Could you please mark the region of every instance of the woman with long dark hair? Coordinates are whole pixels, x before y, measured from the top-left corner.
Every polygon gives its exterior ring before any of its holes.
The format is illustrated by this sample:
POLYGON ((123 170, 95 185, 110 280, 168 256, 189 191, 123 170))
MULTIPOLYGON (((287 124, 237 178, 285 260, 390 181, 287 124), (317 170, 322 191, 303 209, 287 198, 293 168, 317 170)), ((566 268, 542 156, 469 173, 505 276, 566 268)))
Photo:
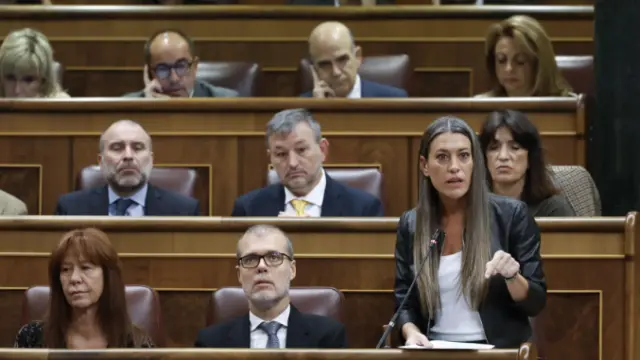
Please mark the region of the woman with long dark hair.
POLYGON ((430 339, 460 342, 488 343, 500 348, 516 348, 531 338, 532 332, 528 318, 537 314, 544 308, 546 301, 546 285, 540 257, 540 232, 524 203, 510 198, 489 194, 486 182, 484 157, 474 131, 461 119, 448 116, 434 121, 426 130, 422 138, 419 155, 420 183, 418 206, 401 216, 398 226, 396 248, 396 279, 395 286, 396 308, 408 296, 407 301, 401 309, 397 324, 408 345, 430 346, 430 339), (418 276, 417 286, 408 294, 408 289, 414 277, 418 276), (433 236, 439 231, 445 236, 433 236))
POLYGON ((70 231, 64 235, 57 247, 51 254, 49 265, 50 300, 46 318, 42 321, 35 321, 25 325, 19 330, 14 346, 21 348, 57 348, 80 349, 155 347, 153 343, 144 331, 133 325, 128 314, 120 261, 116 252, 105 233, 97 229, 89 228, 70 231))
POLYGON ((526 203, 532 216, 537 217, 550 217, 575 216, 575 212, 561 191, 554 185, 550 171, 545 161, 539 132, 535 126, 524 113, 512 110, 494 111, 489 115, 483 125, 480 135, 480 141, 487 165, 487 179, 491 190, 497 194, 518 199, 526 203))

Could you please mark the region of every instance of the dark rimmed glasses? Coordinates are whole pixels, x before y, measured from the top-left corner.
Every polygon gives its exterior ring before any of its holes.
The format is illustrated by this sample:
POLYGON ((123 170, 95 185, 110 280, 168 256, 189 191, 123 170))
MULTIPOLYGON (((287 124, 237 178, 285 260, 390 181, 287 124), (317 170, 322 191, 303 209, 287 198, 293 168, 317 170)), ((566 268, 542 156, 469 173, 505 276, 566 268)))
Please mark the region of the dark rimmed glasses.
POLYGON ((249 269, 257 267, 262 259, 264 259, 266 265, 270 267, 275 267, 281 265, 286 257, 290 262, 292 259, 289 255, 279 252, 271 252, 263 255, 255 254, 249 254, 238 259, 238 263, 241 267, 249 269))
POLYGON ((172 64, 164 64, 164 63, 156 65, 153 69, 155 74, 158 79, 168 79, 171 75, 171 71, 174 70, 176 74, 181 77, 188 74, 192 66, 194 61, 184 59, 172 64))

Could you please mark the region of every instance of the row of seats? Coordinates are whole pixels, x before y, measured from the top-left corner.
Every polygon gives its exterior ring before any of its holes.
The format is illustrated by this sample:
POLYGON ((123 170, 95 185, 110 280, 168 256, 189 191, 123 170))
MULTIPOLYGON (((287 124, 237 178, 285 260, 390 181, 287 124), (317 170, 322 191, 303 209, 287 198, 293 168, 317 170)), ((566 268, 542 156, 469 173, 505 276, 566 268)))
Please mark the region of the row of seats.
MULTIPOLYGON (((197 78, 211 84, 236 90, 243 97, 257 96, 258 82, 261 75, 261 68, 257 63, 243 62, 207 62, 203 61, 198 64, 197 78)), ((359 73, 364 79, 404 89, 409 89, 410 76, 412 71, 408 54, 400 55, 378 56, 364 57, 359 73)), ((593 75, 593 56, 555 56, 559 68, 576 93, 589 94, 594 94, 593 75)), ((302 59, 298 68, 299 94, 313 90, 313 80, 311 70, 311 62, 307 59, 302 59)), ((56 61, 55 66, 59 81, 63 84, 64 65, 56 61)))
MULTIPOLYGON (((125 289, 125 295, 129 314, 134 325, 146 331, 157 346, 162 347, 167 346, 158 294, 148 286, 128 285, 125 289)), ((344 296, 340 291, 334 288, 315 287, 290 288, 291 303, 301 312, 332 317, 340 322, 344 296)), ((248 313, 249 307, 247 299, 241 287, 229 287, 219 289, 212 294, 206 315, 206 325, 223 322, 248 313)), ((22 323, 26 324, 32 321, 41 320, 45 318, 49 303, 50 288, 46 286, 34 286, 25 291, 22 307, 22 323)))
MULTIPOLYGON (((124 287, 129 316, 133 324, 144 330, 158 347, 164 347, 168 346, 161 313, 159 297, 155 290, 147 286, 129 285, 124 287)), ((341 322, 344 294, 335 288, 328 287, 292 287, 290 291, 291 304, 304 313, 331 317, 341 322)), ((205 319, 206 326, 227 321, 245 314, 249 312, 249 304, 241 287, 223 287, 213 292, 208 304, 205 319)), ((22 315, 21 320, 23 324, 45 318, 49 303, 50 288, 46 286, 34 286, 25 291, 22 307, 22 315)), ((540 359, 545 357, 546 347, 542 340, 545 337, 537 335, 542 329, 536 323, 535 319, 530 319, 534 334, 532 339, 536 344, 540 359)))
MULTIPOLYGON (((553 177, 557 185, 562 191, 574 210, 577 216, 601 216, 601 203, 599 193, 592 178, 586 169, 580 166, 552 166, 553 177)), ((363 190, 375 196, 383 201, 383 175, 379 168, 374 167, 370 168, 362 167, 355 168, 326 166, 325 170, 333 179, 348 186, 363 190)), ((195 170, 183 168, 153 168, 149 181, 158 187, 171 190, 187 196, 193 196, 197 177, 195 170)), ((98 165, 82 168, 76 183, 76 189, 87 189, 107 185, 98 165)), ((274 169, 268 169, 267 180, 268 185, 279 183, 280 179, 274 169)))

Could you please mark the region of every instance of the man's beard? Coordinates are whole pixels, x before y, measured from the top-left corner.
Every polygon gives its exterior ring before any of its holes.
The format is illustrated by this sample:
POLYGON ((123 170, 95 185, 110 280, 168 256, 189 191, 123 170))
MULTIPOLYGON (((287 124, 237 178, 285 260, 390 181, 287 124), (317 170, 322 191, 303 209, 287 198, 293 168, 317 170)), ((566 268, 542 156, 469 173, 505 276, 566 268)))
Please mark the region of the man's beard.
POLYGON ((147 181, 147 175, 142 172, 140 180, 137 184, 133 185, 122 185, 118 183, 115 177, 111 177, 107 180, 110 186, 116 193, 123 194, 130 194, 136 192, 146 185, 147 181))

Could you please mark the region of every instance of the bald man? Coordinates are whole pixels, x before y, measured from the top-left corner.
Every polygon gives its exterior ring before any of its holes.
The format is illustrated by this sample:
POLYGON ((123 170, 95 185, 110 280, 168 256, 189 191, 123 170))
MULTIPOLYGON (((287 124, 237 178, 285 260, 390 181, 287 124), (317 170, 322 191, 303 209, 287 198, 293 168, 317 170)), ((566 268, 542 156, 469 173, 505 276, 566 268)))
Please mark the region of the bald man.
POLYGON ((147 132, 136 122, 129 120, 120 120, 111 125, 100 137, 98 160, 106 185, 74 192, 60 197, 56 210, 56 215, 129 216, 196 216, 200 214, 198 201, 174 192, 156 187, 148 183, 153 166, 153 156, 151 139, 147 132))
POLYGON ((256 225, 249 228, 237 244, 237 260, 235 268, 249 308, 247 312, 239 316, 210 326, 199 331, 194 347, 221 348, 281 349, 290 348, 314 349, 321 348, 348 348, 345 326, 334 318, 300 312, 291 302, 290 294, 291 282, 296 276, 296 264, 291 240, 279 229, 270 225, 256 225))
POLYGON ((183 33, 177 30, 163 30, 152 35, 145 45, 144 51, 145 61, 145 68, 143 74, 143 80, 145 87, 142 91, 127 94, 123 97, 168 98, 215 97, 237 97, 239 93, 230 89, 215 86, 196 79, 199 59, 194 55, 195 49, 193 41, 183 33))
POLYGON ((408 97, 405 90, 382 84, 369 81, 362 79, 358 73, 362 60, 362 48, 356 45, 351 32, 344 24, 337 22, 323 22, 314 29, 309 38, 309 52, 312 63, 313 91, 301 95, 305 97, 326 98, 334 97, 355 99, 366 98, 408 97))

